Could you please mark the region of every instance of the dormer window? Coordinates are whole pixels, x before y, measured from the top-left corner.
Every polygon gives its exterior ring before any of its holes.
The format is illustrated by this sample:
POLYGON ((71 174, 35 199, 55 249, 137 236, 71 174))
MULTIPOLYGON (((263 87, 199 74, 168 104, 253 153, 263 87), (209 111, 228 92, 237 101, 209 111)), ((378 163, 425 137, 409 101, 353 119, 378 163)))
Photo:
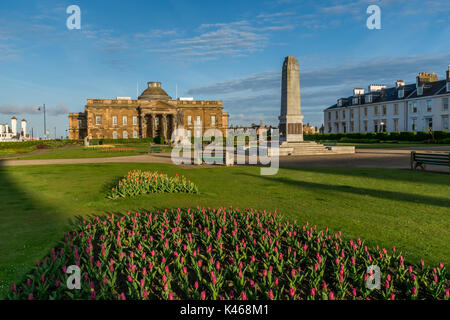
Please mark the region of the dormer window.
POLYGON ((353 97, 353 101, 352 104, 355 105, 359 104, 358 101, 359 100, 358 97, 353 97))
POLYGON ((342 99, 338 99, 337 103, 338 107, 342 107, 343 102, 342 99))
POLYGON ((446 91, 449 92, 450 92, 450 82, 449 80, 446 84, 446 91))
POLYGON ((417 95, 419 96, 423 95, 423 86, 419 86, 418 88, 417 86, 417 95))
POLYGON ((400 99, 404 98, 404 88, 402 88, 398 90, 398 98, 400 99))
POLYGON ((368 103, 372 103, 372 94, 369 94, 365 96, 365 102, 368 103))

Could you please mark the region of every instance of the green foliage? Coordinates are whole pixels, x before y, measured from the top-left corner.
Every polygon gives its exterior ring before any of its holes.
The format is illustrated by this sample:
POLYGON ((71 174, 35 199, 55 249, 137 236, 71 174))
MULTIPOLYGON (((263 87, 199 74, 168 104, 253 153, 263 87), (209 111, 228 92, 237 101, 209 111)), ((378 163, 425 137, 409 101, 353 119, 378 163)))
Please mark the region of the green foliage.
POLYGON ((164 300, 183 299, 206 300, 230 299, 251 300, 271 299, 306 300, 387 300, 404 299, 449 300, 450 282, 443 262, 434 267, 423 264, 405 266, 404 258, 398 250, 367 246, 361 239, 342 241, 341 232, 333 233, 328 228, 322 230, 308 224, 298 226, 297 221, 285 221, 278 213, 252 209, 239 210, 231 207, 214 209, 197 207, 196 209, 165 209, 154 212, 139 212, 122 216, 111 215, 79 221, 74 231, 66 233, 63 241, 41 261, 37 260, 36 265, 19 285, 13 284, 9 299, 47 299, 138 300, 143 299, 164 300), (80 269, 80 290, 69 290, 66 284, 68 280, 67 267, 76 264, 80 269), (378 266, 381 288, 372 291, 367 285, 370 275, 368 267, 373 265, 378 266))
MULTIPOLYGON (((335 133, 313 134, 304 134, 304 140, 309 141, 337 140, 342 142, 361 143, 376 143, 382 141, 413 141, 422 142, 429 141, 432 137, 428 131, 420 131, 418 132, 409 131, 405 132, 395 132, 389 133, 385 132, 351 133, 335 133)), ((437 131, 433 132, 435 140, 439 141, 450 138, 450 133, 446 131, 437 131)))
POLYGON ((169 177, 164 174, 156 172, 145 172, 138 170, 136 171, 130 171, 127 176, 120 180, 117 186, 111 189, 107 197, 113 199, 131 197, 144 194, 155 193, 198 193, 198 189, 196 185, 182 176, 169 177))

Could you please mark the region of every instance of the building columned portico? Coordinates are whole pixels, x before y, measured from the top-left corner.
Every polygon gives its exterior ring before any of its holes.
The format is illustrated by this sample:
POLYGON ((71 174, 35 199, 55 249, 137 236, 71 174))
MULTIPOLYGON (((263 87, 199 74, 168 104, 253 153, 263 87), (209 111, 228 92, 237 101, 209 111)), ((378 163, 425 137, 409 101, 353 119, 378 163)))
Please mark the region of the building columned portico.
POLYGON ((69 113, 70 139, 82 139, 86 137, 93 139, 108 138, 112 139, 143 138, 152 138, 159 137, 169 140, 175 129, 184 128, 188 135, 194 135, 194 123, 197 128, 201 128, 201 135, 207 130, 212 128, 220 130, 225 137, 228 123, 228 113, 223 113, 222 101, 197 101, 192 98, 182 98, 174 100, 162 89, 160 82, 149 82, 148 87, 136 100, 126 97, 117 97, 117 99, 88 99, 83 113, 69 113))

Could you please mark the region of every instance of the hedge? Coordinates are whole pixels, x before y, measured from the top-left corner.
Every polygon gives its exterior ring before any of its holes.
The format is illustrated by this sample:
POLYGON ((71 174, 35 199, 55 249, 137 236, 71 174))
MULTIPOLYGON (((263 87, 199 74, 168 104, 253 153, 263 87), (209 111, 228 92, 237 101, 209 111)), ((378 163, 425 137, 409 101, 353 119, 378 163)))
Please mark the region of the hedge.
POLYGON ((432 136, 428 131, 420 131, 418 132, 408 131, 406 132, 392 132, 390 133, 386 132, 350 133, 335 133, 313 134, 304 134, 304 140, 309 141, 315 141, 332 140, 346 142, 358 142, 365 143, 385 141, 416 141, 420 142, 434 140, 441 142, 445 141, 450 138, 450 132, 444 131, 434 131, 432 136))

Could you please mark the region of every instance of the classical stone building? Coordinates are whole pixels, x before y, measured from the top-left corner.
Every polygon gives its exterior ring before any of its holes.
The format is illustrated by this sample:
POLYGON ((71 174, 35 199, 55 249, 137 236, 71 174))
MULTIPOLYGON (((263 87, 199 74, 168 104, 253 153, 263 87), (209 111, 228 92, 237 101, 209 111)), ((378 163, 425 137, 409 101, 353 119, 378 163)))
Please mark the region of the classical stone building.
POLYGON ((228 123, 228 114, 223 111, 222 101, 197 101, 192 98, 181 98, 174 100, 162 89, 160 82, 148 82, 148 86, 136 100, 126 97, 117 97, 117 99, 88 99, 83 113, 69 113, 69 139, 82 139, 87 136, 91 139, 116 139, 160 137, 170 140, 173 131, 177 128, 185 128, 188 135, 203 134, 207 129, 216 128, 225 136, 228 123), (194 132, 194 125, 199 128, 203 132, 194 132))

